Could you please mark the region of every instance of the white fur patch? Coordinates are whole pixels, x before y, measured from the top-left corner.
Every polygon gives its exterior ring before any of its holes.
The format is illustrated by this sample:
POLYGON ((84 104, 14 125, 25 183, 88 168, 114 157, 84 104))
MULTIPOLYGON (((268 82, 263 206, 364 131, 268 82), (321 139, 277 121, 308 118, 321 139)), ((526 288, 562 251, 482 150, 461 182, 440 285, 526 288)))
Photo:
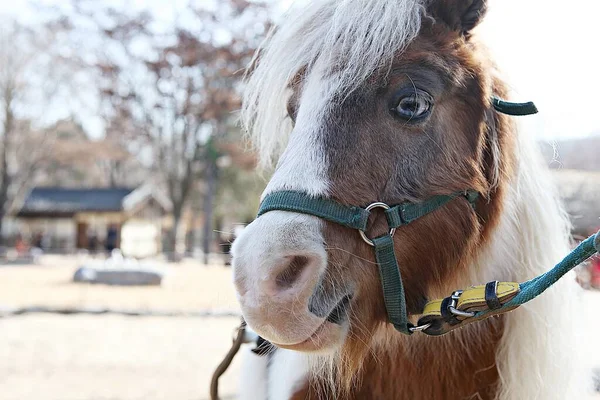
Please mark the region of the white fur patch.
POLYGON ((278 162, 277 169, 262 196, 271 192, 282 190, 295 190, 305 192, 314 196, 325 195, 328 189, 327 166, 325 158, 325 151, 321 133, 324 115, 327 111, 327 103, 332 94, 333 81, 329 79, 322 79, 317 75, 313 75, 303 86, 301 99, 296 122, 296 126, 291 134, 290 141, 284 153, 278 162))
POLYGON ((268 387, 269 395, 268 400, 287 400, 298 390, 302 388, 302 386, 306 381, 309 368, 308 355, 298 352, 282 349, 278 349, 274 354, 271 361, 269 369, 268 387))
POLYGON ((253 353, 248 346, 243 346, 242 350, 242 363, 240 375, 240 383, 238 400, 268 400, 268 357, 258 355, 253 353))
POLYGON ((259 356, 253 353, 248 348, 244 351, 238 400, 287 400, 306 383, 309 366, 307 354, 282 349, 277 349, 270 358, 266 356, 259 356))
MULTIPOLYGON (((313 216, 281 211, 272 211, 259 218, 245 228, 241 235, 237 238, 232 247, 234 274, 235 280, 243 280, 246 293, 238 299, 247 307, 258 307, 263 295, 261 291, 261 285, 270 278, 273 269, 286 256, 297 254, 308 254, 320 257, 323 261, 321 268, 325 269, 327 254, 323 246, 323 237, 321 231, 321 221, 313 216)), ((322 269, 315 272, 321 273, 322 269)))

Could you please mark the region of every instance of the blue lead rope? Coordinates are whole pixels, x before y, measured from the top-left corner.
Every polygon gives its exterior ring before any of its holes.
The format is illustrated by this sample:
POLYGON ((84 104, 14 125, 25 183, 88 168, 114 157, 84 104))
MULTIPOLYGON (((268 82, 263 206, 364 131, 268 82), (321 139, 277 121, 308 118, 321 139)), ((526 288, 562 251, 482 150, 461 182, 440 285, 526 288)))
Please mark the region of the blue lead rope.
MULTIPOLYGON (((555 283, 568 272, 588 259, 598 252, 600 252, 600 231, 581 242, 571 253, 570 253, 552 269, 537 277, 520 284, 520 292, 511 300, 506 303, 499 309, 494 311, 496 313, 504 309, 511 309, 526 303, 534 299, 555 283)), ((481 317, 492 312, 492 310, 487 310, 476 313, 475 317, 481 317)))

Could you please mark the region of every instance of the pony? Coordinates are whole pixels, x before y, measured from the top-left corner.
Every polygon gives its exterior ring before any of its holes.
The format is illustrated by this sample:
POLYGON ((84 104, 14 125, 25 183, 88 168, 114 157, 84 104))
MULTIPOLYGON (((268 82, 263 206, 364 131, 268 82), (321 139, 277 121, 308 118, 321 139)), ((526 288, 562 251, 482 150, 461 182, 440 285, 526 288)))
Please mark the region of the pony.
MULTIPOLYGON (((491 97, 509 98, 509 90, 475 29, 486 13, 487 0, 318 0, 290 14, 268 36, 249 68, 241 114, 243 126, 254 144, 264 168, 276 165, 262 197, 280 190, 295 190, 348 205, 366 205, 378 201, 393 204, 412 202, 471 188, 481 194, 474 207, 458 199, 395 232, 394 247, 403 279, 407 310, 414 323, 427 300, 444 297, 458 289, 492 280, 525 281, 547 270, 569 250, 569 225, 550 178, 530 137, 520 132, 514 118, 495 112, 491 97)), ((541 297, 507 314, 474 323, 439 337, 399 334, 388 321, 373 250, 355 231, 309 215, 276 210, 263 215, 247 226, 233 244, 234 285, 247 325, 277 348, 269 357, 246 354, 242 374, 241 399, 271 399, 580 399, 588 388, 585 363, 578 350, 581 342, 576 307, 579 293, 574 280, 560 282, 541 297)), ((370 232, 385 232, 385 217, 377 212, 370 222, 370 232)))

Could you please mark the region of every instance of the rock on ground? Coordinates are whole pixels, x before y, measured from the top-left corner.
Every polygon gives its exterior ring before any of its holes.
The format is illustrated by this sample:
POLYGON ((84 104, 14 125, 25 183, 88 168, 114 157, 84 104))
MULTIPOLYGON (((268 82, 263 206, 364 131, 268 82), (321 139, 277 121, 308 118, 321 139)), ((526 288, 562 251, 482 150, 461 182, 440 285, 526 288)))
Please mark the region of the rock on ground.
POLYGON ((137 269, 115 269, 101 268, 81 267, 74 273, 73 281, 78 282, 125 286, 160 286, 163 276, 161 272, 153 270, 137 269))

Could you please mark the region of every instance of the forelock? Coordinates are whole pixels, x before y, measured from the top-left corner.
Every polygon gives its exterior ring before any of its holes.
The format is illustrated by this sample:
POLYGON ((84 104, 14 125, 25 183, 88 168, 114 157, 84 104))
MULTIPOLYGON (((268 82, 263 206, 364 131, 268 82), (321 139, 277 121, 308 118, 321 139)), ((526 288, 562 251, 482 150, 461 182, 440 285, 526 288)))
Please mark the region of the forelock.
POLYGON ((416 37, 420 29, 425 0, 383 0, 367 1, 345 0, 316 0, 301 9, 293 8, 281 19, 282 23, 273 29, 257 53, 253 62, 256 66, 247 79, 242 110, 242 125, 259 154, 262 166, 270 166, 286 146, 293 125, 287 115, 286 105, 290 95, 289 83, 299 71, 305 68, 307 76, 314 73, 328 76, 335 81, 332 94, 350 93, 366 80, 375 70, 391 65, 394 57, 416 37))

